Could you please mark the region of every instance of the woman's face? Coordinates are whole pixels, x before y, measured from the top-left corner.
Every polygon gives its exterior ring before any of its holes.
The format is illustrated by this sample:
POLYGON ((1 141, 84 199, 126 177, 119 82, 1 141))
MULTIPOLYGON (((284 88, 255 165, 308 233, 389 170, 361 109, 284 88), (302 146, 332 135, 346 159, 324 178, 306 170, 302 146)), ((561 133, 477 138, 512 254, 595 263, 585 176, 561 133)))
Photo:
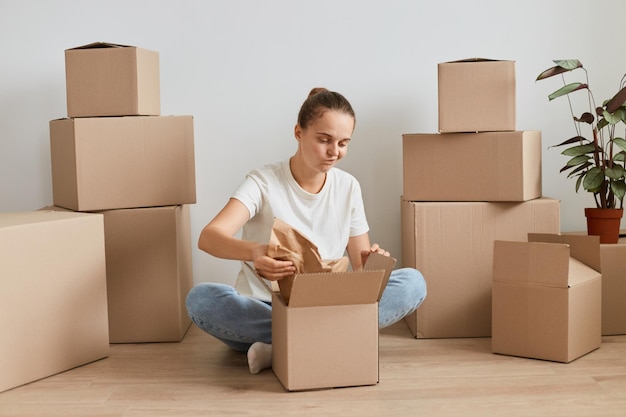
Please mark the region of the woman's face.
POLYGON ((326 110, 321 116, 311 123, 306 129, 302 129, 298 124, 295 128, 295 134, 296 138, 299 142, 299 151, 305 164, 311 169, 320 173, 324 173, 328 171, 342 158, 346 155, 348 144, 354 129, 354 119, 348 114, 334 110, 326 110))

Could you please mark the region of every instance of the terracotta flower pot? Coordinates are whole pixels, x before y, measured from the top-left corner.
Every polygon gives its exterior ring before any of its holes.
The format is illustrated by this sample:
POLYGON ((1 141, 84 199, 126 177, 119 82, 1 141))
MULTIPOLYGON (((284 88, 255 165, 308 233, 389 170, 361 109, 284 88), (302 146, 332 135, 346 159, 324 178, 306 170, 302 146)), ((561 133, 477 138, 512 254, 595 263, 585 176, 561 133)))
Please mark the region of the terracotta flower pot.
POLYGON ((585 208, 585 215, 587 219, 587 225, 588 235, 596 235, 600 236, 600 243, 617 243, 619 239, 619 235, 621 220, 623 213, 623 208, 617 209, 585 208))

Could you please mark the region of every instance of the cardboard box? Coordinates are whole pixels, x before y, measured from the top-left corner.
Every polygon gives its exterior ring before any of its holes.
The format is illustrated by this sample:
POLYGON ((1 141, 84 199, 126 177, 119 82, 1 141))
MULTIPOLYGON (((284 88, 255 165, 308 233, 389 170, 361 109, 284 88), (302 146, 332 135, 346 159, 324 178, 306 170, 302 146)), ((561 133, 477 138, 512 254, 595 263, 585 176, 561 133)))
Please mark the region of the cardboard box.
POLYGON ((193 116, 135 116, 123 117, 60 119, 50 121, 50 137, 53 201, 54 205, 78 211, 93 211, 113 209, 190 204, 196 202, 193 121, 193 116))
POLYGON ((507 201, 518 202, 538 198, 542 195, 541 146, 541 131, 514 131, 509 132, 460 133, 448 134, 403 134, 403 194, 405 199, 416 201, 507 201))
MULTIPOLYGON (((189 205, 103 211, 106 254, 109 337, 110 343, 177 342, 182 340, 191 323, 186 311, 185 298, 193 285, 192 262, 192 250, 189 205)), ((53 210, 66 210, 58 207, 46 207, 53 210)))
MULTIPOLYGON (((602 279, 602 335, 626 335, 626 237, 620 237, 618 243, 614 244, 600 244, 601 267, 602 279)), ((586 232, 568 232, 563 235, 569 234, 586 235, 586 232)))
POLYGON ((104 211, 104 217, 107 263, 107 281, 109 312, 110 343, 161 342, 172 342, 182 340, 191 323, 185 307, 185 299, 193 284, 191 235, 189 205, 104 211))
POLYGON ((601 341, 601 283, 599 238, 595 236, 569 236, 530 234, 527 242, 496 241, 494 245, 493 290, 493 318, 492 351, 496 353, 561 362, 569 362, 600 347, 601 341))
POLYGON ((65 50, 66 87, 67 95, 67 117, 100 117, 105 116, 160 115, 160 73, 158 52, 131 46, 98 42, 65 50))
POLYGON ((617 244, 600 244, 601 257, 602 289, 602 335, 626 335, 626 238, 622 237, 617 244))
POLYGON ((439 131, 448 133, 453 132, 510 131, 516 130, 516 84, 515 65, 514 61, 475 58, 442 63, 438 64, 438 101, 439 131))
POLYGON ((526 241, 528 232, 558 233, 560 228, 560 201, 548 198, 541 198, 520 203, 498 202, 416 202, 401 200, 402 229, 402 264, 406 267, 413 267, 421 271, 428 285, 428 296, 418 310, 404 319, 416 338, 487 337, 491 335, 493 244, 494 240, 513 240, 526 241))
POLYGON ((109 351, 103 216, 99 214, 42 212, 0 213, 0 327, 2 334, 0 341, 0 392, 106 357, 109 351))
POLYGON ((379 383, 378 342, 378 303, 395 262, 394 258, 371 254, 363 272, 335 272, 297 275, 294 279, 288 305, 284 302, 277 285, 272 288, 272 336, 273 372, 288 391, 368 385, 379 383))

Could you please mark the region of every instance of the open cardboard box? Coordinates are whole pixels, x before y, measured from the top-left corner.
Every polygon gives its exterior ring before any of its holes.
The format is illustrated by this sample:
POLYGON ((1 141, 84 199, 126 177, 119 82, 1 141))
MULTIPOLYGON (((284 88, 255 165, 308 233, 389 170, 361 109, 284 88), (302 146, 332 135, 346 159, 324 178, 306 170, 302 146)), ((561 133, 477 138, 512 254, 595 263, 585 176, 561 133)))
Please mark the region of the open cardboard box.
POLYGON ((528 242, 494 241, 492 351, 496 353, 561 362, 570 362, 600 347, 601 341, 601 285, 599 240, 597 236, 583 236, 529 233, 528 242))
POLYGON ((378 347, 378 304, 395 263, 394 258, 373 253, 369 257, 364 269, 360 271, 297 274, 294 279, 288 304, 285 303, 276 282, 269 282, 258 277, 272 293, 272 319, 273 371, 285 388, 290 391, 368 385, 375 385, 379 380, 378 347))

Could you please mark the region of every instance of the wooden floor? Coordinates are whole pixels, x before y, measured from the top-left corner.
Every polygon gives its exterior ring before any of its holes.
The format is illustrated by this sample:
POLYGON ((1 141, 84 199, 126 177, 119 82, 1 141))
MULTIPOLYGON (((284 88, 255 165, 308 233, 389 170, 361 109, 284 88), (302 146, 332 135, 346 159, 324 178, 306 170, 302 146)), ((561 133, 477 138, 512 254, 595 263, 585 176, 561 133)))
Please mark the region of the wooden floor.
POLYGON ((182 343, 119 345, 112 345, 111 355, 107 358, 0 394, 0 417, 90 416, 132 417, 231 416, 410 416, 508 416, 554 416, 583 417, 626 416, 626 336, 604 337, 601 348, 569 364, 564 364, 491 354, 489 338, 459 339, 413 339, 403 321, 380 333, 380 384, 372 386, 290 393, 286 392, 270 370, 254 375, 249 374, 244 355, 234 353, 192 325, 182 343))

